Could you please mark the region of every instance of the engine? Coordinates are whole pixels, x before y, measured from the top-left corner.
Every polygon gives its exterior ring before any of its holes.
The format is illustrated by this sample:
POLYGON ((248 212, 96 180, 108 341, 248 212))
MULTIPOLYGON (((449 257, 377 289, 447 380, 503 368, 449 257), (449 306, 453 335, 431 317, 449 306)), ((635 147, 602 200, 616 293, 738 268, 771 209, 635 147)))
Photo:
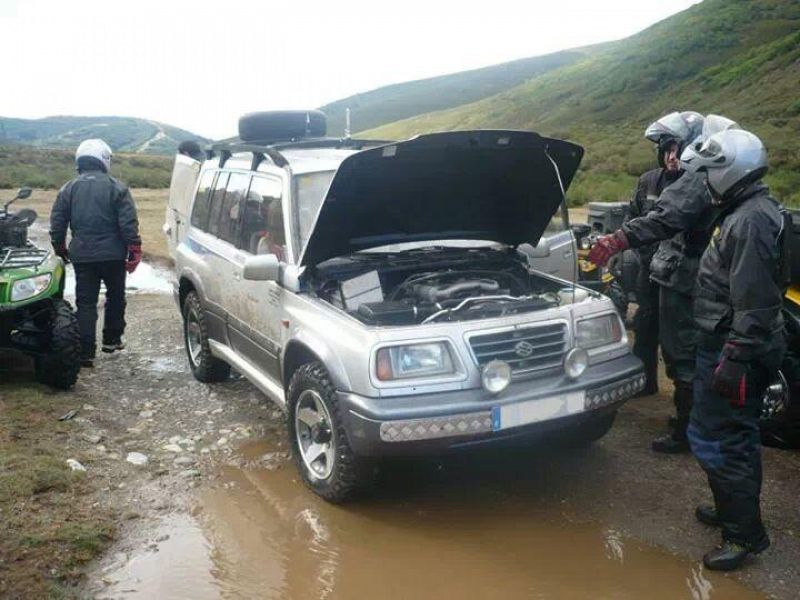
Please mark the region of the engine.
POLYGON ((542 289, 534 289, 528 273, 511 270, 444 270, 446 271, 414 273, 393 286, 382 285, 377 270, 340 283, 332 298, 333 303, 367 324, 376 325, 406 325, 429 322, 466 320, 497 317, 551 307, 559 304, 558 286, 549 281, 542 280, 542 289), (385 286, 390 291, 384 294, 385 286))

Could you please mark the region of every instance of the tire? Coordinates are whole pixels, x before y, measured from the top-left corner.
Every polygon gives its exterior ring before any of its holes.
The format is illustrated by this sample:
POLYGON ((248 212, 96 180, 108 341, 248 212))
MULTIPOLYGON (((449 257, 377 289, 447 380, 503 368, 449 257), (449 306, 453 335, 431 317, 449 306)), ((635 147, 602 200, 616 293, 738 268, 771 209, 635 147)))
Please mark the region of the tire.
POLYGON ((327 501, 337 504, 350 499, 368 487, 372 483, 373 473, 371 461, 355 455, 350 446, 344 426, 334 388, 324 367, 318 361, 302 365, 292 376, 288 391, 288 428, 294 461, 306 485, 315 493, 327 501), (318 403, 317 416, 322 418, 317 424, 320 439, 314 440, 308 419, 297 418, 299 410, 308 411, 311 403, 318 403), (328 447, 328 451, 316 461, 307 462, 311 454, 308 450, 314 445, 328 447))
POLYGON ((211 383, 225 381, 230 375, 230 365, 212 355, 209 345, 206 320, 199 298, 196 293, 193 291, 188 293, 183 305, 183 336, 190 368, 195 378, 204 383, 211 383))
POLYGON ((80 370, 80 336, 77 318, 70 305, 66 301, 55 298, 52 302, 52 309, 49 326, 50 330, 48 346, 46 353, 37 359, 35 365, 36 380, 40 382, 58 389, 68 390, 75 384, 80 370))
POLYGON ((255 112, 243 115, 239 120, 239 137, 242 141, 265 142, 285 141, 313 137, 324 137, 327 131, 325 114, 320 111, 277 111, 255 112))

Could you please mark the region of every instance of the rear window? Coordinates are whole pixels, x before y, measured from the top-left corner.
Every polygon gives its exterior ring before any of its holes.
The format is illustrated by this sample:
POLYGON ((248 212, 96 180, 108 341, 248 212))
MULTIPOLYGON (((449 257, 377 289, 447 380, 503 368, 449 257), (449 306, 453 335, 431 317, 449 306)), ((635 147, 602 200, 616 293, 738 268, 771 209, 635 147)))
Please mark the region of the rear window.
POLYGON ((206 229, 208 220, 209 210, 209 194, 216 172, 214 171, 205 171, 201 176, 194 202, 191 220, 191 224, 195 227, 202 229, 206 229))
POLYGON ((213 235, 218 236, 220 231, 220 221, 225 195, 226 188, 229 177, 229 173, 220 173, 217 179, 213 190, 210 197, 210 203, 208 224, 207 231, 213 235))
POLYGON ((238 241, 241 223, 240 215, 242 202, 250 181, 250 175, 243 173, 231 173, 228 180, 224 197, 221 203, 221 207, 219 221, 219 229, 217 234, 219 238, 232 244, 236 245, 238 241))

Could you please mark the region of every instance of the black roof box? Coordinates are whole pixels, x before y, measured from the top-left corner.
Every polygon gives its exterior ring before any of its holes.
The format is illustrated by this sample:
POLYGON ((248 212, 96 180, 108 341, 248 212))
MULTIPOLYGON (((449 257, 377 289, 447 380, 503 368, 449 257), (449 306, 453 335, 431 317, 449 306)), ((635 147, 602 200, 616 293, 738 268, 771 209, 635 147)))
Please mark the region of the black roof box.
POLYGON ((308 138, 317 138, 324 137, 327 131, 326 118, 325 114, 320 111, 312 110, 296 110, 294 111, 266 111, 249 113, 240 117, 238 127, 239 137, 242 141, 249 142, 270 143, 308 138))

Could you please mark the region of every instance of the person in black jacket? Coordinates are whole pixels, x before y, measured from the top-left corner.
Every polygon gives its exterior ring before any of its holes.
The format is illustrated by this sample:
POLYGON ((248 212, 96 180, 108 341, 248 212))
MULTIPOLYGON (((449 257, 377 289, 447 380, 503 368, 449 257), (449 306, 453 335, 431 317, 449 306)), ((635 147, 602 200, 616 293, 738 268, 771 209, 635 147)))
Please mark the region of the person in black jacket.
MULTIPOLYGON (((659 167, 646 172, 640 177, 632 198, 626 222, 642 217, 653 211, 663 190, 676 181, 682 174, 679 159, 681 149, 698 135, 702 122, 702 115, 691 112, 669 114, 651 124, 645 131, 645 138, 656 144, 659 167)), ((658 392, 659 299, 659 285, 651 279, 650 264, 657 247, 657 243, 636 246, 633 251, 637 253, 639 265, 635 287, 638 308, 634 318, 635 341, 632 352, 644 362, 646 382, 641 395, 650 395, 658 392)))
POLYGON ((106 285, 106 302, 105 306, 102 350, 108 353, 124 349, 122 338, 125 327, 125 287, 126 273, 133 273, 141 259, 141 239, 139 235, 136 209, 128 188, 109 175, 112 153, 107 144, 101 139, 92 139, 81 142, 76 153, 76 164, 79 176, 61 187, 51 212, 50 233, 54 252, 65 260, 73 262, 76 279, 76 305, 81 338, 81 357, 83 366, 92 366, 96 351, 97 305, 101 282, 106 285), (66 238, 68 228, 73 236, 67 249, 66 238))
MULTIPOLYGON (((648 126, 645 136, 659 145, 659 162, 666 166, 659 186, 658 171, 650 171, 642 177, 650 178, 651 195, 658 193, 646 212, 640 210, 635 218, 629 219, 618 232, 600 239, 589 255, 589 259, 598 264, 605 264, 610 256, 627 248, 647 249, 641 256, 637 295, 640 306, 636 316, 634 353, 643 360, 648 379, 657 377, 657 343, 660 342, 668 376, 674 383, 673 400, 677 416, 671 420, 671 432, 652 441, 653 450, 666 453, 689 452, 686 434, 692 402, 692 384, 695 358, 694 329, 691 314, 691 290, 694 278, 691 268, 692 261, 697 262, 702 248, 695 250, 694 244, 687 244, 683 225, 678 229, 668 227, 677 213, 685 212, 687 203, 691 213, 698 201, 704 206, 711 204, 703 182, 686 181, 677 159, 683 149, 701 135, 705 120, 702 115, 691 111, 669 113, 648 126)), ((650 392, 656 392, 655 385, 649 385, 650 392)))
POLYGON ((699 331, 694 402, 688 433, 692 451, 707 474, 715 506, 701 506, 695 511, 699 521, 721 527, 723 543, 703 557, 707 569, 730 570, 740 567, 749 554, 758 554, 770 545, 760 514, 761 462, 758 420, 764 391, 781 364, 786 345, 781 307, 788 275, 787 237, 785 213, 761 180, 767 170, 767 153, 762 143, 754 134, 741 130, 728 130, 712 136, 698 149, 691 149, 681 157, 684 168, 706 178, 706 184, 719 211, 710 241, 700 261, 693 314, 699 331))

